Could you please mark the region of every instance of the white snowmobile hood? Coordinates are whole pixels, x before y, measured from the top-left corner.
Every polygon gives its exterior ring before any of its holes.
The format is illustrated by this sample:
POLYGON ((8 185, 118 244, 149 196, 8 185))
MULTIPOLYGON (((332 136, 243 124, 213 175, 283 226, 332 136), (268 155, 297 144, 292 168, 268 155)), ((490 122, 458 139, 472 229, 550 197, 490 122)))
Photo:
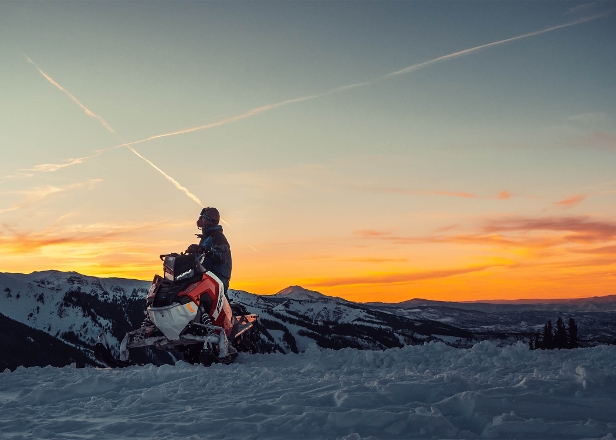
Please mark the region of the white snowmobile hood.
POLYGON ((181 304, 175 303, 169 306, 159 307, 149 307, 148 311, 150 319, 163 334, 170 340, 175 340, 180 339, 180 333, 185 329, 189 322, 193 320, 197 314, 197 307, 195 303, 191 301, 186 304, 181 304))

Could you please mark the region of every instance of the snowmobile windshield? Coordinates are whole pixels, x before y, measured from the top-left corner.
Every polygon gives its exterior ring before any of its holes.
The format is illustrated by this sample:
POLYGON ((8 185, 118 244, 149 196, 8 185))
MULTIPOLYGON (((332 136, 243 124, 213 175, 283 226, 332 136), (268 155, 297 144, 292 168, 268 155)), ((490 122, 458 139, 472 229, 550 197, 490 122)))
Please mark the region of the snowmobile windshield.
POLYGON ((194 254, 182 255, 172 255, 174 254, 165 256, 163 264, 164 272, 164 278, 170 281, 178 281, 187 279, 195 275, 195 269, 197 265, 197 262, 194 254))

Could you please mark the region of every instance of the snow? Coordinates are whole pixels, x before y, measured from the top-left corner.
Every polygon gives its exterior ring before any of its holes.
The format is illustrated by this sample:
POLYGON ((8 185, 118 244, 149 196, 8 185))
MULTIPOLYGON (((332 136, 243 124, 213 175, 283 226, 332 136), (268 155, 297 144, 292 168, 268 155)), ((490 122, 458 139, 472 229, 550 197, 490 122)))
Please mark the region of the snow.
POLYGON ((301 354, 242 355, 234 365, 194 366, 179 361, 176 365, 133 367, 122 370, 59 368, 20 368, 0 374, 0 430, 2 438, 90 438, 94 439, 139 438, 244 439, 344 439, 348 440, 418 438, 612 438, 616 431, 616 345, 571 350, 531 351, 523 344, 499 348, 486 341, 468 349, 455 349, 440 342, 383 351, 321 350, 314 345, 301 354))

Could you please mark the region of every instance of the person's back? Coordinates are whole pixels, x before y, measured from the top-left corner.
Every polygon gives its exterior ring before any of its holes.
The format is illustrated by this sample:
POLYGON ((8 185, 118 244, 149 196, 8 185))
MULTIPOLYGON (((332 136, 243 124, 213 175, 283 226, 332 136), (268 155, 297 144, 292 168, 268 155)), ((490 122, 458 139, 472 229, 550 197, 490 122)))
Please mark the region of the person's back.
POLYGON ((232 270, 232 257, 229 243, 223 232, 222 226, 219 225, 220 219, 220 214, 216 208, 209 207, 203 209, 197 221, 197 227, 201 229, 202 233, 197 235, 200 239, 199 244, 191 244, 186 251, 188 253, 204 253, 204 258, 202 264, 206 270, 213 272, 224 283, 225 295, 228 289, 232 270))

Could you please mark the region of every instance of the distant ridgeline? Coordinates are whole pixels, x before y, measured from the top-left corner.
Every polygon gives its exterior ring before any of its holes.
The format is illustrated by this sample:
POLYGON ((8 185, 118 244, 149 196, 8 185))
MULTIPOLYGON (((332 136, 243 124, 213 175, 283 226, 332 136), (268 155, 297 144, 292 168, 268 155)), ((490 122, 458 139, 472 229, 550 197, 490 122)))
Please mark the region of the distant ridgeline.
MULTIPOLYGON (((294 286, 270 296, 260 296, 241 291, 229 290, 231 300, 244 304, 249 311, 260 315, 261 347, 262 352, 298 353, 314 344, 327 349, 353 348, 365 350, 377 350, 435 341, 458 347, 467 347, 481 340, 492 340, 501 345, 534 340, 537 331, 541 331, 552 310, 533 309, 526 304, 522 310, 512 311, 506 305, 492 304, 470 308, 467 303, 442 303, 419 300, 396 304, 358 304, 294 286)), ((60 366, 74 364, 79 367, 99 365, 93 355, 93 348, 100 333, 107 334, 110 345, 117 346, 126 332, 139 327, 145 315, 145 299, 150 283, 131 279, 89 277, 72 272, 45 271, 28 274, 0 274, 0 370, 21 366, 60 366)), ((616 299, 602 310, 586 311, 567 304, 564 311, 579 323, 579 342, 582 346, 612 342, 616 337, 616 299)), ((180 355, 154 349, 131 350, 131 358, 140 363, 174 363, 180 355)))

